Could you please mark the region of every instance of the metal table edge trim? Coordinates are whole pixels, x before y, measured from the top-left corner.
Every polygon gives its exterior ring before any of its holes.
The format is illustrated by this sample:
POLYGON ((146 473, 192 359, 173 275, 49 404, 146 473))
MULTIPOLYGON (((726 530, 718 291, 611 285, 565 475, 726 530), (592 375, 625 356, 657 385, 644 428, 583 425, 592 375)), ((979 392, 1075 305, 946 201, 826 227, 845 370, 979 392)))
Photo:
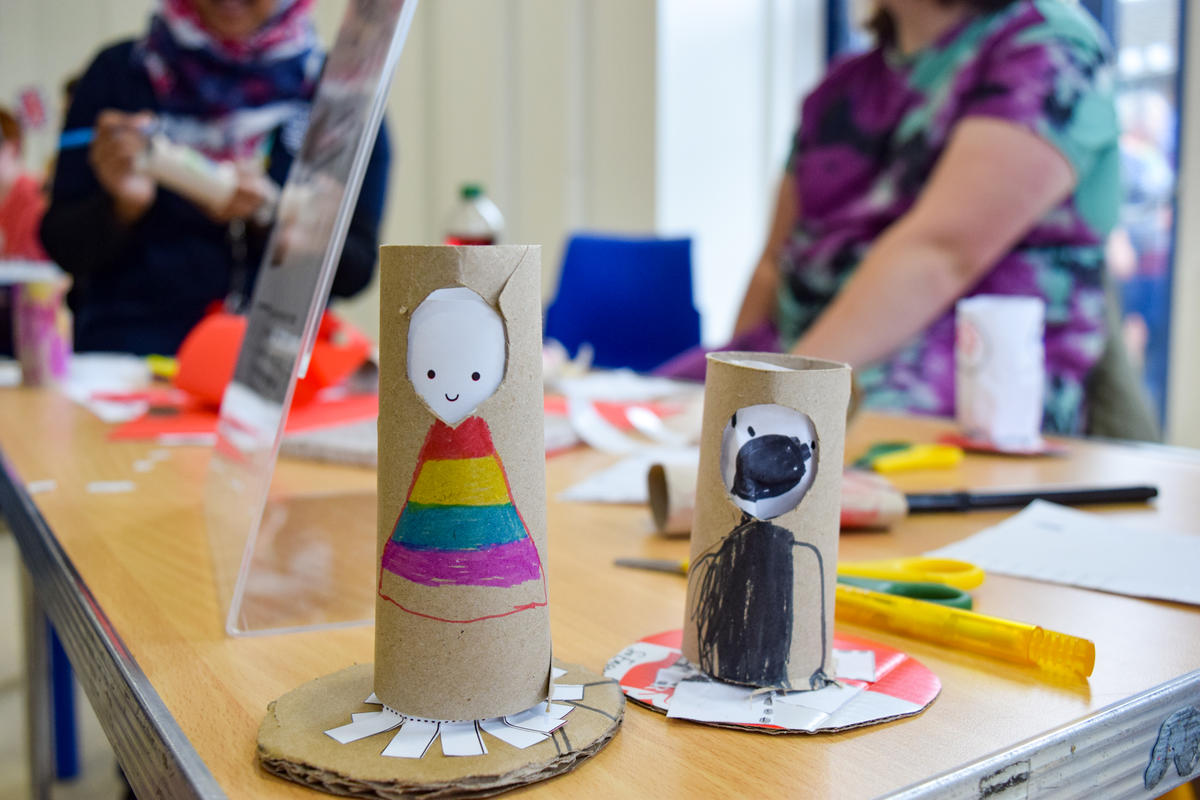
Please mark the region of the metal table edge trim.
POLYGON ((890 800, 914 800, 918 798, 958 798, 1007 797, 1005 784, 1024 783, 1022 797, 1086 796, 1078 793, 1098 777, 1123 778, 1125 782, 1104 784, 1106 799, 1156 797, 1200 775, 1194 768, 1188 776, 1179 776, 1171 763, 1159 783, 1147 789, 1142 780, 1165 719, 1184 707, 1200 707, 1200 668, 1105 707, 1088 716, 1033 737, 1018 744, 881 796, 890 800))
POLYGON ((34 503, 12 465, 0 447, 0 509, 10 525, 39 600, 53 625, 131 785, 139 798, 225 798, 225 794, 103 612, 34 503))

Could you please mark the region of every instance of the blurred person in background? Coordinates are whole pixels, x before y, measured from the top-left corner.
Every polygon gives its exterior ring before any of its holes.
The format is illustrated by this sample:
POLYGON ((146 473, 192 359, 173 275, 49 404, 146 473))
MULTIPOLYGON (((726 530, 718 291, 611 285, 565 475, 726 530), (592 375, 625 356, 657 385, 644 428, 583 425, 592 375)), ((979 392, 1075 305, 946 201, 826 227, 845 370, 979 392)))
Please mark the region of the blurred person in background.
MULTIPOLYGON (((267 180, 281 186, 300 146, 323 61, 311 17, 312 0, 161 0, 142 39, 121 42, 100 51, 77 84, 64 126, 67 131, 94 129, 90 146, 62 150, 57 163, 51 201, 40 232, 48 253, 75 278, 69 301, 74 313, 76 350, 171 354, 215 302, 249 298, 270 230, 252 219, 271 192, 267 180), (237 163, 237 190, 224 208, 203 208, 159 185, 137 166, 151 126, 212 159, 237 163)), ((374 270, 389 160, 387 133, 382 129, 370 159, 332 289, 334 296, 350 296, 367 286, 374 270)))
POLYGON ((7 109, 0 107, 0 258, 44 260, 46 256, 38 237, 38 228, 46 207, 40 179, 26 171, 22 158, 22 131, 20 123, 7 109))
MULTIPOLYGON (((875 0, 870 21, 876 47, 835 63, 804 103, 767 241, 740 308, 733 345, 741 349, 778 349, 852 364, 867 407, 946 416, 954 416, 955 338, 954 303, 974 294, 1029 295, 1046 301, 1044 430, 1063 433, 1084 433, 1088 415, 1085 381, 1105 348, 1104 242, 1116 219, 1119 197, 1118 127, 1109 75, 1110 51, 1098 26, 1078 4, 1061 0, 875 0)), ((695 370, 682 359, 660 371, 676 375, 695 370)))

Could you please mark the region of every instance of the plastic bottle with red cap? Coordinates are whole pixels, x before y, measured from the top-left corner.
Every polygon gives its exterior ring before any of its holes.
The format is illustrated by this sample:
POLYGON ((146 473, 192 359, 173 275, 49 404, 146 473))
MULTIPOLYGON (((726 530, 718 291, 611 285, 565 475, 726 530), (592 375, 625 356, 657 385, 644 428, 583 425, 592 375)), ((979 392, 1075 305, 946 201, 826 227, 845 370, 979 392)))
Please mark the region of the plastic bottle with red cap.
POLYGON ((504 218, 496 205, 486 194, 479 183, 468 183, 461 186, 458 202, 450 214, 445 229, 444 243, 450 245, 490 245, 500 243, 504 227, 504 218))

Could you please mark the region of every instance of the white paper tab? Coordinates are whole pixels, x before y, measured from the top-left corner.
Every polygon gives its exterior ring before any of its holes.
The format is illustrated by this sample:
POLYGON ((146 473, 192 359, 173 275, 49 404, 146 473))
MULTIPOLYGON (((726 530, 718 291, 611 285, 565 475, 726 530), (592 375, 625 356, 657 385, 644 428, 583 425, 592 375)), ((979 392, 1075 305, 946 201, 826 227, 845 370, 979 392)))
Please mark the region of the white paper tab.
POLYGON ((546 713, 541 706, 529 710, 505 717, 504 721, 510 725, 548 734, 565 724, 565 720, 556 718, 546 713))
POLYGON ((500 718, 493 718, 480 721, 480 726, 485 732, 518 749, 523 749, 539 743, 550 737, 546 734, 523 728, 513 727, 500 718))
POLYGON ((114 480, 112 481, 94 481, 87 484, 86 489, 89 493, 100 494, 114 494, 132 492, 137 487, 133 481, 125 480, 114 480))
POLYGON ((565 701, 574 700, 583 700, 584 696, 584 687, 581 685, 565 684, 556 684, 552 686, 551 700, 561 700, 565 701))
POLYGON ((408 719, 382 752, 382 756, 404 758, 422 758, 431 746, 439 731, 439 724, 434 722, 408 719))
POLYGON ((868 650, 835 650, 833 652, 836 667, 835 674, 837 678, 870 682, 876 681, 876 669, 875 652, 868 650))
POLYGON ((474 720, 464 722, 452 722, 442 723, 440 735, 443 755, 449 757, 464 757, 486 755, 487 749, 474 720))
POLYGON ((402 716, 388 709, 377 712, 365 712, 360 715, 352 715, 352 723, 324 731, 328 736, 343 744, 355 741, 372 736, 398 726, 405 720, 402 716))

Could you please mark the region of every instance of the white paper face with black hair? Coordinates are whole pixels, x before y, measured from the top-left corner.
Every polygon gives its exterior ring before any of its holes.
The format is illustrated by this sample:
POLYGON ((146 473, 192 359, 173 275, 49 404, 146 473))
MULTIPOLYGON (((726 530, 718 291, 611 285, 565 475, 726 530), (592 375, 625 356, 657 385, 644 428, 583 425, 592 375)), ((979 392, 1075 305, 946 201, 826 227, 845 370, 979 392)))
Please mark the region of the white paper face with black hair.
POLYGON ((470 288, 454 287, 432 291, 412 314, 408 333, 407 374, 416 392, 442 421, 452 426, 464 419, 493 394, 502 382, 506 365, 506 340, 504 324, 498 313, 470 288))
POLYGON ((733 415, 723 430, 721 450, 721 476, 732 502, 739 508, 759 520, 772 519, 788 512, 797 506, 813 483, 818 464, 817 439, 811 418, 801 412, 775 404, 764 404, 742 408, 733 415))

